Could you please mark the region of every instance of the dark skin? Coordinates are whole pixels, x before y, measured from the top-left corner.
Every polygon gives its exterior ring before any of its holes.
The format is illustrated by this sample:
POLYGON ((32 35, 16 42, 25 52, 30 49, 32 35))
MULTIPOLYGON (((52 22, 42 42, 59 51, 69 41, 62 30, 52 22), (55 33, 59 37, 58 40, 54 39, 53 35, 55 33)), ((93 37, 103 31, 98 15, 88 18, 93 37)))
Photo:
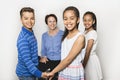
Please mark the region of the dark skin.
POLYGON ((88 40, 86 51, 83 63, 83 67, 85 68, 87 63, 89 59, 90 53, 93 46, 94 41, 95 40, 92 39, 88 40))
MULTIPOLYGON (((86 33, 84 34, 86 34, 92 30, 94 30, 92 25, 95 23, 95 20, 93 20, 92 16, 88 14, 86 16, 85 14, 83 21, 85 28, 86 33)), ((94 40, 93 39, 89 39, 87 42, 87 46, 85 52, 86 50, 85 55, 83 62, 83 67, 85 68, 89 59, 90 54, 94 43, 94 40)))

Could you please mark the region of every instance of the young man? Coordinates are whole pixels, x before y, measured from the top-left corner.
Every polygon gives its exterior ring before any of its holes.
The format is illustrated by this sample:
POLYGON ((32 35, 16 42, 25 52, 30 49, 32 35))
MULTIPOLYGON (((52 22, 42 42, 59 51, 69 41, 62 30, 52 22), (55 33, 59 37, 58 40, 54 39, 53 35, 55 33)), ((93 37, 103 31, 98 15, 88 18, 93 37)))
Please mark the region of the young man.
POLYGON ((21 9, 20 13, 21 21, 23 25, 23 26, 20 33, 18 37, 17 43, 18 55, 18 63, 16 69, 16 73, 19 79, 20 80, 36 80, 36 77, 40 78, 41 77, 45 78, 47 77, 46 73, 42 73, 42 72, 38 70, 37 65, 38 67, 38 50, 37 41, 35 37, 32 29, 35 23, 35 16, 34 9, 33 9, 29 7, 25 7, 21 9))

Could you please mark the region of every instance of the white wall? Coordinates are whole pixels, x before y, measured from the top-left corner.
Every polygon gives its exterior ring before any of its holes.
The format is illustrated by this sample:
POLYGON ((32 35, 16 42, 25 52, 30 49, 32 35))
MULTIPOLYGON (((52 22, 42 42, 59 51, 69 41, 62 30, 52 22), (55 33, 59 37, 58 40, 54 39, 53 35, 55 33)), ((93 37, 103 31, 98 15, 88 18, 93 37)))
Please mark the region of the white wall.
POLYGON ((98 23, 98 34, 99 42, 97 52, 98 50, 98 55, 100 59, 103 72, 104 76, 104 80, 120 80, 120 55, 119 45, 120 43, 120 36, 117 34, 120 34, 119 28, 120 29, 119 25, 120 21, 120 1, 118 0, 3 0, 1 1, 0 2, 0 80, 18 80, 16 75, 15 72, 16 65, 17 61, 17 54, 16 43, 17 37, 22 26, 20 22, 19 12, 22 7, 27 6, 33 7, 35 9, 36 17, 36 23, 34 28, 35 32, 39 45, 39 54, 40 54, 41 34, 46 31, 47 28, 45 24, 44 19, 45 15, 51 13, 55 13, 58 17, 58 25, 60 29, 64 29, 63 24, 62 17, 62 13, 64 9, 68 6, 72 5, 77 7, 80 11, 81 19, 81 28, 79 29, 85 29, 83 28, 82 19, 83 13, 89 10, 95 12, 97 17, 98 23))

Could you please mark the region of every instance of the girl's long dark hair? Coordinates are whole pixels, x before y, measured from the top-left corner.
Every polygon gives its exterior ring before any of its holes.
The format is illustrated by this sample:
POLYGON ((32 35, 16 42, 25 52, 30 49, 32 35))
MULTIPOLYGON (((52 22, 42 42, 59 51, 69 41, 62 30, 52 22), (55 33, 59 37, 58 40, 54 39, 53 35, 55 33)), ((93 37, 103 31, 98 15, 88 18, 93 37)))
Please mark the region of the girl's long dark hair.
POLYGON ((94 22, 95 20, 95 22, 92 26, 94 30, 97 30, 97 22, 96 15, 92 12, 88 11, 84 14, 83 19, 84 17, 84 16, 89 15, 87 14, 91 15, 91 16, 94 22))
MULTIPOLYGON (((80 16, 79 15, 79 11, 76 7, 72 6, 70 6, 66 8, 63 13, 63 19, 64 17, 64 13, 69 10, 75 11, 74 12, 74 13, 78 19, 80 16)), ((68 34, 68 31, 66 27, 63 35, 62 40, 63 41, 68 34)), ((78 28, 79 22, 77 25, 77 30, 78 28)))

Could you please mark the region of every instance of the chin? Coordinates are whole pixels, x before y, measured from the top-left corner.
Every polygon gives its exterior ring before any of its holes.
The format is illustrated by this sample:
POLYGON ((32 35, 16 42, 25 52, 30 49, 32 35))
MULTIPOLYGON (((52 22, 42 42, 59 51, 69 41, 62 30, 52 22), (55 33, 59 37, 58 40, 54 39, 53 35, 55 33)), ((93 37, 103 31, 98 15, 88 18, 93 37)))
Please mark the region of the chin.
POLYGON ((72 30, 74 28, 67 28, 68 30, 72 30))

